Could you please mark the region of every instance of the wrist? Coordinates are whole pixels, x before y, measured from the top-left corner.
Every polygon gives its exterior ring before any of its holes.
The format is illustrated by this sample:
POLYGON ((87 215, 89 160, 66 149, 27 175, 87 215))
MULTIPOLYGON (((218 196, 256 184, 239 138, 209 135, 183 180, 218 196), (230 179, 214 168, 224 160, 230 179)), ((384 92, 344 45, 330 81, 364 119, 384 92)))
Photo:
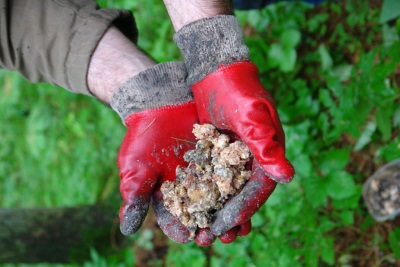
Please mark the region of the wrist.
POLYGON ((214 17, 200 20, 187 25, 182 28, 175 34, 174 39, 182 53, 189 75, 187 81, 190 86, 201 80, 209 74, 214 72, 221 65, 228 65, 236 61, 244 61, 249 59, 249 49, 244 43, 242 28, 236 17, 228 15, 220 15, 214 17))
POLYGON ((231 0, 163 0, 166 7, 172 22, 175 31, 179 30, 184 26, 193 22, 203 19, 213 17, 219 15, 233 15, 233 6, 231 0))
POLYGON ((96 48, 91 58, 88 71, 87 80, 88 86, 91 93, 100 100, 106 104, 110 104, 113 95, 120 86, 135 75, 157 64, 147 56, 116 28, 112 26, 104 34, 96 48))
POLYGON ((185 66, 183 62, 167 62, 153 66, 153 67, 141 72, 125 82, 118 88, 112 97, 111 102, 111 106, 120 116, 124 120, 133 113, 137 113, 144 110, 153 109, 165 106, 176 105, 191 101, 193 98, 190 88, 186 85, 186 78, 187 74, 185 66))

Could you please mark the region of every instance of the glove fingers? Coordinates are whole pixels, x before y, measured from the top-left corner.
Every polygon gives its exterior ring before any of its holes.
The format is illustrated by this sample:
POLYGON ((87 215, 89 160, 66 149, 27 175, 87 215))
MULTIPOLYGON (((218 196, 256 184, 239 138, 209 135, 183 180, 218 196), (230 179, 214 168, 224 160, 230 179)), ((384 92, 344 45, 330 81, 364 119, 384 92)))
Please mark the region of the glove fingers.
POLYGON ((154 186, 156 182, 156 177, 152 170, 138 163, 127 168, 120 168, 120 174, 121 178, 120 183, 120 190, 124 203, 120 208, 120 230, 125 235, 130 235, 135 233, 141 226, 145 218, 148 211, 150 199, 154 186))
POLYGON ((219 236, 234 227, 244 223, 249 220, 254 213, 261 207, 272 193, 276 186, 276 182, 266 176, 260 166, 255 162, 253 165, 253 175, 239 194, 227 202, 223 209, 216 212, 214 222, 210 228, 213 234, 219 236))
POLYGON ((197 110, 202 123, 206 122, 211 123, 222 130, 232 130, 248 145, 254 156, 267 174, 269 176, 277 182, 286 183, 291 181, 294 173, 294 169, 285 156, 285 138, 275 106, 271 97, 267 91, 260 82, 257 68, 251 61, 240 61, 235 63, 224 66, 220 66, 217 70, 199 82, 193 85, 192 89, 196 103, 197 110))
POLYGON ((203 246, 209 246, 215 241, 216 237, 211 231, 209 228, 202 228, 204 229, 199 229, 197 233, 196 234, 195 241, 198 245, 203 246))
POLYGON ((120 229, 123 235, 131 235, 135 233, 141 226, 145 218, 148 211, 149 203, 144 198, 140 197, 133 202, 135 203, 122 205, 120 208, 120 229))
POLYGON ((161 229, 169 238, 178 243, 184 244, 189 243, 192 239, 189 230, 181 223, 179 219, 171 214, 165 207, 162 200, 162 194, 160 190, 157 190, 154 194, 152 198, 152 206, 154 211, 157 218, 157 222, 161 229))
POLYGON ((290 182, 292 180, 294 173, 294 169, 291 163, 285 158, 284 139, 283 132, 280 127, 276 126, 271 118, 267 107, 264 107, 260 102, 259 109, 266 109, 263 111, 259 111, 263 113, 262 117, 259 113, 255 117, 251 113, 245 114, 246 118, 246 123, 236 123, 233 130, 237 133, 242 140, 244 142, 248 145, 254 156, 269 177, 273 179, 277 182, 284 183, 290 182))
POLYGON ((249 220, 239 226, 239 229, 238 236, 244 236, 248 235, 251 231, 252 227, 250 218, 249 220))
POLYGON ((239 231, 239 227, 235 227, 227 231, 223 234, 217 237, 221 240, 222 243, 227 244, 231 243, 235 240, 237 236, 239 231))

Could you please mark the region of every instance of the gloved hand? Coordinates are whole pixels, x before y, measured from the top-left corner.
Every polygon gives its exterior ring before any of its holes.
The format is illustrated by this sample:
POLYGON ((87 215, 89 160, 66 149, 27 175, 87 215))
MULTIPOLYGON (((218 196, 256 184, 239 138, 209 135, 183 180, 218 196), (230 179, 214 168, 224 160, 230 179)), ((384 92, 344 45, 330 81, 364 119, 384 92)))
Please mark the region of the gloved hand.
MULTIPOLYGON (((118 155, 118 164, 120 171, 120 189, 124 203, 120 209, 120 226, 122 234, 129 235, 135 233, 143 223, 151 201, 159 226, 168 237, 179 243, 187 243, 191 241, 188 229, 164 207, 160 187, 163 182, 169 180, 176 180, 176 166, 187 166, 183 159, 183 154, 190 149, 194 149, 195 138, 192 133, 193 125, 198 122, 198 116, 190 89, 186 83, 186 70, 183 63, 171 62, 158 65, 139 74, 119 88, 112 98, 111 106, 122 118, 127 127, 127 131, 118 155)), ((221 241, 227 243, 232 242, 239 235, 244 235, 248 233, 250 228, 250 221, 225 232, 220 237, 221 241)), ((212 244, 216 237, 209 229, 199 229, 193 241, 202 246, 208 246, 212 244)))
MULTIPOLYGON (((167 211, 162 202, 162 195, 159 188, 164 181, 175 180, 176 165, 186 166, 183 157, 184 152, 195 147, 189 142, 195 139, 192 133, 193 125, 199 121, 191 93, 185 82, 186 71, 183 63, 171 62, 157 65, 152 68, 140 73, 120 87, 114 95, 111 102, 111 107, 120 114, 127 128, 126 134, 118 154, 118 166, 120 170, 120 189, 124 203, 120 209, 120 226, 122 234, 129 235, 135 233, 141 226, 147 213, 151 199, 159 226, 169 238, 180 243, 190 243, 189 232, 181 222, 167 211)), ((206 245, 211 244, 216 237, 209 232, 202 234, 196 241, 206 245)))
POLYGON ((232 228, 249 220, 251 217, 268 198, 275 188, 276 182, 285 183, 290 182, 294 174, 293 165, 285 158, 285 136, 273 100, 260 81, 257 67, 249 60, 248 49, 243 42, 243 34, 239 23, 234 16, 222 15, 190 23, 176 33, 174 38, 183 54, 184 60, 189 73, 188 82, 193 91, 197 109, 201 123, 211 123, 223 131, 233 134, 246 143, 254 156, 253 175, 240 194, 229 201, 227 205, 216 214, 216 219, 211 228, 212 233, 219 235, 232 228))
POLYGON ((186 165, 183 159, 184 152, 194 148, 192 144, 181 140, 194 141, 192 132, 193 125, 198 119, 193 101, 188 103, 165 106, 154 109, 147 110, 128 116, 125 120, 127 131, 118 155, 118 166, 120 170, 120 189, 124 203, 120 209, 120 224, 122 233, 126 235, 135 233, 141 225, 147 213, 151 197, 159 226, 167 236, 179 243, 189 243, 189 232, 177 217, 172 216, 163 206, 160 185, 167 180, 175 180, 176 167, 186 165))

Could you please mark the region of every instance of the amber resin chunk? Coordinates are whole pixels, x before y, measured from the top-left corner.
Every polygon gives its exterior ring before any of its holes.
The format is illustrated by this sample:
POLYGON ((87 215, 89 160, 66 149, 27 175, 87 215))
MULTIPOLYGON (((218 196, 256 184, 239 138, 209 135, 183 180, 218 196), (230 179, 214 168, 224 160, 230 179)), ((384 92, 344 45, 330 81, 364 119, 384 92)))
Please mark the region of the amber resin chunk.
POLYGON ((247 146, 241 141, 230 142, 229 136, 221 133, 211 124, 195 124, 193 132, 197 140, 196 149, 185 152, 184 160, 190 164, 185 168, 178 166, 176 170, 176 181, 168 181, 163 183, 161 187, 165 207, 172 214, 178 217, 183 224, 188 228, 191 233, 191 237, 194 238, 197 228, 205 228, 211 225, 212 221, 212 216, 216 211, 221 209, 226 201, 238 194, 250 177, 252 172, 246 169, 246 164, 251 160, 251 153, 247 146))

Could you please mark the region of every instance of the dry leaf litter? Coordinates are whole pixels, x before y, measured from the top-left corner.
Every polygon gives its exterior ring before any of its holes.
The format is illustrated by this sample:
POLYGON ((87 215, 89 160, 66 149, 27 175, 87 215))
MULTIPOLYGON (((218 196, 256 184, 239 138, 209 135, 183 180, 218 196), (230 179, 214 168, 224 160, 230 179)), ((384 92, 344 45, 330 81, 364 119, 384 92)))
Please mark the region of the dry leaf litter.
POLYGON ((161 189, 166 209, 180 220, 189 230, 193 240, 197 228, 205 228, 210 226, 212 222, 212 216, 216 211, 221 209, 226 201, 238 194, 250 177, 252 172, 246 169, 245 165, 251 158, 251 153, 245 143, 238 141, 231 143, 228 135, 220 133, 212 124, 194 124, 193 133, 198 141, 194 150, 187 151, 184 156, 184 160, 190 164, 185 168, 178 166, 176 170, 176 181, 167 181, 162 184, 161 189))

